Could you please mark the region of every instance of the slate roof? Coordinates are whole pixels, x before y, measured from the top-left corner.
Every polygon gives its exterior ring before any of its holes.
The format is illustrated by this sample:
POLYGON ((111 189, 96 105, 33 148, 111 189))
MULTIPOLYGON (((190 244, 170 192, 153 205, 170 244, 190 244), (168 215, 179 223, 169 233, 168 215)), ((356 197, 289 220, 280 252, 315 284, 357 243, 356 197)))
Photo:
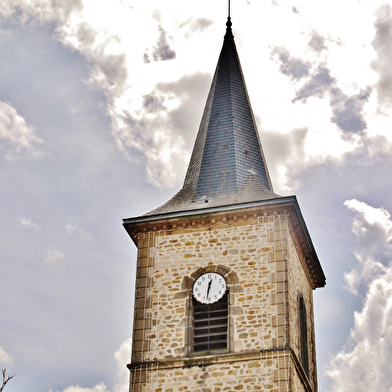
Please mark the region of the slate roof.
POLYGON ((222 48, 203 114, 192 154, 182 189, 166 203, 162 206, 145 215, 153 215, 192 210, 271 199, 281 197, 273 192, 272 186, 249 99, 232 32, 230 18, 228 18, 226 32, 222 48))

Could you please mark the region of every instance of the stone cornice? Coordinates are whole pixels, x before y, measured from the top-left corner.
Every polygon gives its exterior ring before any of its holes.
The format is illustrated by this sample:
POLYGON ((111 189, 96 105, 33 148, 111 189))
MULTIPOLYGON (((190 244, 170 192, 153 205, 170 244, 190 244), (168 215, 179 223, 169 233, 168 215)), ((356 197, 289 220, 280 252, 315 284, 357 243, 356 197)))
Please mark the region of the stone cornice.
POLYGON ((232 363, 244 361, 250 361, 262 359, 267 359, 279 357, 281 355, 290 350, 290 348, 279 348, 281 349, 263 350, 256 350, 234 353, 216 353, 215 355, 193 356, 169 358, 157 361, 149 361, 133 363, 127 365, 128 369, 138 368, 147 369, 156 367, 160 370, 196 366, 207 366, 219 364, 232 363))

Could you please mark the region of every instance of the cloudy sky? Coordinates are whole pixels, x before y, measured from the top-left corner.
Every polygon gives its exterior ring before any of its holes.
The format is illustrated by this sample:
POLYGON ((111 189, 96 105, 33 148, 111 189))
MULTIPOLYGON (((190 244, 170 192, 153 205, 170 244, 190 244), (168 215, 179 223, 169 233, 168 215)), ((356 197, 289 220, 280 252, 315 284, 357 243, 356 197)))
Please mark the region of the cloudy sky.
MULTIPOLYGON (((126 392, 127 386, 134 273, 136 250, 121 225, 122 219, 144 213, 166 202, 181 186, 224 35, 227 12, 225 0, 1 0, 0 5, 0 243, 1 281, 0 365, 17 375, 7 386, 9 392, 126 392)), ((327 288, 315 291, 316 334, 320 392, 391 391, 392 383, 392 199, 391 161, 392 151, 392 2, 381 0, 234 0, 232 6, 233 31, 276 193, 297 195, 327 278, 327 288)))

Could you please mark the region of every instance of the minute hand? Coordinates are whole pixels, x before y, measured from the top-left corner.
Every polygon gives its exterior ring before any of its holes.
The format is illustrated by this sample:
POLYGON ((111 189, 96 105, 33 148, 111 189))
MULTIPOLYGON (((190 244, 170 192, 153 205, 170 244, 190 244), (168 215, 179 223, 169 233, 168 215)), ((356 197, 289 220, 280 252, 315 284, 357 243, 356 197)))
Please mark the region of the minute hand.
POLYGON ((208 298, 211 287, 212 283, 212 278, 209 282, 207 292, 207 300, 208 298))

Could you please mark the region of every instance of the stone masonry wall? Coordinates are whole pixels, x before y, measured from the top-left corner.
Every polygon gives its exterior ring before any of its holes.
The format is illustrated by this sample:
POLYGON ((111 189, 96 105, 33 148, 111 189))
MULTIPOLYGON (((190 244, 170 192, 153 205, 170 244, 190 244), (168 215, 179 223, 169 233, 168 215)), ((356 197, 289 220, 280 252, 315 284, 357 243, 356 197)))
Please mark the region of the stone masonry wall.
MULTIPOLYGON (((234 226, 207 227, 186 231, 145 233, 139 237, 132 359, 131 391, 154 391, 159 392, 184 391, 207 392, 244 390, 249 391, 261 390, 270 392, 289 391, 289 378, 291 362, 287 351, 281 350, 289 345, 290 332, 288 327, 289 313, 287 282, 288 278, 287 255, 288 224, 285 216, 272 216, 239 222, 234 226), (230 292, 230 354, 221 354, 215 361, 212 357, 198 365, 189 365, 188 316, 189 301, 193 282, 205 271, 216 271, 225 276, 230 292), (257 357, 240 357, 249 352, 257 357)), ((293 260, 291 269, 298 269, 295 253, 291 250, 293 260)), ((301 286, 302 282, 296 282, 293 287, 301 286)), ((297 331, 290 331, 295 337, 297 331)), ((290 315, 294 312, 290 306, 290 315)))

